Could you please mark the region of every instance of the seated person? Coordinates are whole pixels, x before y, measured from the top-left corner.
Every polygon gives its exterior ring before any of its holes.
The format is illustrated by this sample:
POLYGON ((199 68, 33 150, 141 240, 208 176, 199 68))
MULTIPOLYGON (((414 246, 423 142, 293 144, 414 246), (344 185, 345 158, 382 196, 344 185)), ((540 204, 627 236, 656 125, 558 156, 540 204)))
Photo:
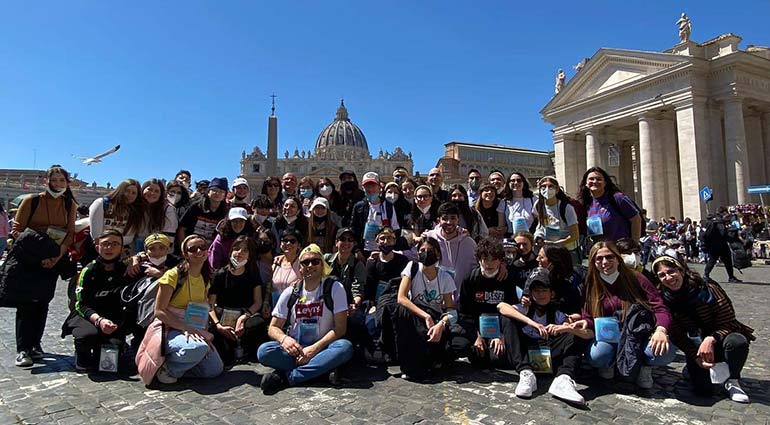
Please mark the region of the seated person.
POLYGON ((511 305, 507 303, 500 303, 497 308, 501 314, 517 322, 519 339, 518 367, 520 379, 514 393, 519 397, 531 397, 532 393, 537 390, 537 383, 532 364, 536 364, 541 372, 556 372, 556 377, 549 388, 549 393, 558 398, 574 404, 585 405, 585 399, 577 392, 573 378, 577 370, 581 356, 587 344, 584 339, 590 338, 589 331, 571 327, 566 314, 558 310, 554 301, 556 294, 551 286, 548 269, 539 269, 532 273, 526 284, 530 292, 530 304, 527 308, 521 304, 511 305), (575 334, 582 338, 574 338, 575 334))
POLYGON ((447 272, 438 267, 441 260, 441 251, 438 240, 428 237, 419 245, 418 252, 419 263, 410 262, 402 273, 402 278, 398 293, 398 306, 394 320, 397 351, 403 378, 418 381, 427 377, 434 368, 454 359, 451 351, 449 330, 451 314, 456 314, 453 294, 456 288, 453 277, 447 272))
MULTIPOLYGON (((122 290, 128 285, 124 277, 127 266, 119 261, 122 253, 123 241, 122 234, 117 230, 111 229, 103 232, 94 241, 98 257, 82 269, 78 282, 75 309, 70 315, 63 326, 63 336, 73 334, 76 356, 75 370, 79 373, 92 372, 98 369, 102 344, 119 346, 121 352, 125 352, 125 337, 134 330, 133 321, 125 317, 120 295, 122 290)), ((130 372, 132 368, 122 363, 120 369, 124 372, 130 372)))
POLYGON ((740 385, 741 372, 748 357, 750 341, 757 339, 752 328, 738 321, 731 301, 725 291, 717 283, 704 281, 698 274, 688 269, 686 264, 672 257, 664 256, 653 261, 652 267, 660 284, 661 293, 666 306, 672 311, 671 340, 685 355, 687 369, 696 394, 709 397, 714 393, 712 374, 719 376, 717 372, 720 368, 727 372, 715 380, 719 384, 723 384, 731 400, 740 403, 749 403, 749 398, 740 385))
POLYGON ((255 240, 246 236, 238 236, 231 246, 229 264, 215 272, 209 292, 209 303, 215 307, 209 313, 213 323, 214 343, 225 365, 230 366, 245 357, 244 353, 255 354, 259 344, 265 340, 266 332, 266 322, 260 314, 263 304, 263 287, 258 268, 257 244, 255 240))
POLYGON ((467 355, 472 364, 482 368, 497 367, 508 369, 514 367, 517 361, 518 337, 515 325, 508 317, 499 317, 497 308, 500 302, 517 304, 516 288, 509 274, 502 282, 498 278, 505 255, 501 241, 493 237, 487 237, 479 241, 476 250, 477 265, 464 280, 460 292, 459 322, 463 330, 461 334, 453 336, 452 345, 462 352, 463 356, 467 355))
POLYGON ((145 251, 134 255, 131 259, 133 266, 137 266, 136 270, 138 273, 129 271, 129 275, 148 276, 155 278, 159 278, 169 269, 174 267, 180 263, 181 259, 177 255, 170 254, 171 242, 169 238, 163 233, 154 233, 147 236, 144 241, 145 251))
POLYGON ((514 235, 512 241, 507 239, 505 246, 507 254, 508 264, 508 273, 512 275, 516 286, 522 290, 524 289, 526 281, 530 274, 538 265, 537 257, 534 251, 534 238, 532 234, 527 232, 521 232, 514 235))
POLYGON ((348 306, 344 288, 341 283, 327 277, 332 268, 323 260, 321 248, 314 244, 310 244, 300 252, 299 258, 302 280, 284 290, 278 299, 268 330, 268 335, 273 341, 262 344, 258 350, 258 359, 264 365, 275 370, 263 376, 260 386, 264 394, 271 395, 288 386, 296 386, 325 374, 330 374, 330 381, 334 382, 336 378, 334 370, 349 361, 353 354, 352 344, 344 338, 347 327, 347 316, 348 306))
POLYGON ((349 228, 342 228, 337 231, 335 245, 337 252, 324 254, 324 259, 331 267, 330 275, 335 276, 345 289, 348 306, 348 324, 347 339, 355 344, 365 338, 364 320, 366 313, 365 309, 360 308, 363 295, 363 289, 366 279, 366 265, 356 257, 352 250, 356 245, 354 232, 349 228))

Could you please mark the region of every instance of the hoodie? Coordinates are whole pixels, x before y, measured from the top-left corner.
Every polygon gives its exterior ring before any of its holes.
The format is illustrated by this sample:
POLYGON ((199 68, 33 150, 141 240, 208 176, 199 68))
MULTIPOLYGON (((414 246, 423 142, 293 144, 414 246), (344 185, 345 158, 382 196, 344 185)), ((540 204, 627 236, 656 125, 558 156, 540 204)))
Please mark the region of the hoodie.
POLYGON ((466 233, 460 233, 452 239, 447 240, 442 234, 441 227, 424 232, 424 234, 437 240, 441 248, 441 257, 440 266, 454 276, 456 290, 454 294, 455 301, 458 301, 460 291, 463 280, 468 276, 476 264, 475 254, 476 244, 474 240, 466 233))

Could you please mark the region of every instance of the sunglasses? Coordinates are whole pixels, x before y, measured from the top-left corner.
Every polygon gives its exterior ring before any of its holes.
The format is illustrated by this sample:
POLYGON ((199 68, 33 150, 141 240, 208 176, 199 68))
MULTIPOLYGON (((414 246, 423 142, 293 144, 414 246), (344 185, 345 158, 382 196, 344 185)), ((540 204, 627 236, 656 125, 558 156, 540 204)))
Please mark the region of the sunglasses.
POLYGON ((189 253, 198 253, 198 252, 207 250, 207 248, 203 245, 195 245, 197 246, 192 246, 188 247, 186 251, 189 253))
POLYGON ((432 195, 416 195, 415 198, 421 200, 428 199, 432 198, 432 195))
POLYGON ((312 258, 314 259, 309 259, 300 261, 300 264, 305 267, 311 266, 317 266, 321 264, 321 259, 317 258, 312 258))
POLYGON ((613 262, 617 260, 617 258, 613 255, 609 255, 605 256, 596 256, 594 261, 596 262, 594 263, 600 264, 604 261, 602 260, 606 260, 609 262, 613 262))
POLYGON ((283 239, 282 238, 281 243, 292 244, 294 244, 298 242, 298 240, 296 239, 283 239))

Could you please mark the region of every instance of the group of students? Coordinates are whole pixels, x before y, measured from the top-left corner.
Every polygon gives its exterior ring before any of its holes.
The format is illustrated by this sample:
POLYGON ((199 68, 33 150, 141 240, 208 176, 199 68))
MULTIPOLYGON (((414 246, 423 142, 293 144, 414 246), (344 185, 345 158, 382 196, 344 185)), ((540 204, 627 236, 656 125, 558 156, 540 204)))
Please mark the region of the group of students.
POLYGON ((493 171, 484 180, 476 169, 468 173, 468 188, 455 184, 444 190, 440 169, 432 168, 424 185, 416 182, 401 167, 394 169, 392 182, 384 183, 375 172, 365 173, 359 185, 356 174, 343 171, 339 191, 330 179, 297 178, 293 173, 267 179, 253 201, 247 179, 212 178, 190 191, 190 172, 180 171, 173 180, 124 181, 106 196, 95 200, 79 223, 87 223, 91 234, 75 250, 77 204, 68 186, 70 174, 59 166, 50 167, 46 192, 23 199, 10 232, 14 240, 2 271, 0 301, 16 308, 17 366, 30 366, 43 355, 41 340, 57 279, 72 274, 71 259, 80 257, 84 265, 77 277, 72 311, 62 327, 62 336, 73 335, 77 371, 113 370, 139 374, 145 384, 168 384, 187 377, 212 378, 234 364, 254 358, 274 370, 262 377, 261 387, 265 395, 324 376, 336 383, 342 366, 353 359, 400 365, 403 378, 422 381, 467 357, 473 366, 515 369, 520 377, 515 394, 526 399, 536 391, 539 373, 555 375, 547 391, 557 398, 576 405, 586 403, 574 384, 583 359, 605 380, 617 374, 634 379, 641 388, 653 387, 652 367, 670 364, 678 348, 686 355, 688 375, 698 393, 710 394, 714 383, 722 384, 733 401, 749 402, 739 380, 754 331, 737 320, 730 300, 717 282, 702 279, 677 258, 661 256, 642 274, 638 242, 643 228, 639 210, 600 167, 586 170, 577 201, 567 196, 554 176, 541 177, 534 194, 524 174, 493 171), (581 237, 592 241, 586 268, 582 266, 581 237))

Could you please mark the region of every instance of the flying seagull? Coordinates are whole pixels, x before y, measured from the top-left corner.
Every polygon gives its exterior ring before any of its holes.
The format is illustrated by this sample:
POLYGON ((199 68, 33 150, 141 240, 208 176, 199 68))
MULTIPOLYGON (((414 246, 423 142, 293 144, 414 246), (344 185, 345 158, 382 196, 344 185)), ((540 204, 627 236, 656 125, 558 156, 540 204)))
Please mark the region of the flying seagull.
POLYGON ((103 158, 111 154, 117 152, 120 148, 120 144, 101 154, 97 155, 93 157, 77 157, 73 155, 74 158, 81 160, 84 164, 89 165, 101 162, 102 158, 103 158))

